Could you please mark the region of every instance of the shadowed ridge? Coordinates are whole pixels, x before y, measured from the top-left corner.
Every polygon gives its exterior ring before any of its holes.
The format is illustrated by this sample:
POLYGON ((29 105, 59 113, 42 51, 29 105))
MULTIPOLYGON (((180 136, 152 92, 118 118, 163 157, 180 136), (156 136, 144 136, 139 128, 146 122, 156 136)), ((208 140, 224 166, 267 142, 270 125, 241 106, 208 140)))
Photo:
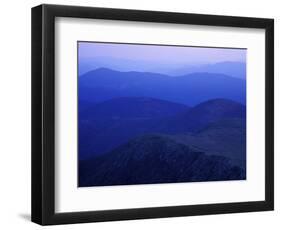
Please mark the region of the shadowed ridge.
POLYGON ((89 72, 79 77, 78 88, 79 86, 79 98, 85 101, 92 101, 99 102, 120 96, 140 96, 149 97, 176 102, 181 104, 194 105, 207 100, 215 98, 225 98, 238 101, 244 104, 246 100, 245 94, 246 90, 246 82, 243 80, 231 77, 227 75, 211 73, 195 73, 179 77, 172 77, 167 75, 149 72, 139 72, 135 71, 123 72, 113 70, 105 68, 100 68, 89 72), (105 89, 109 96, 102 93, 105 89), (87 89, 87 93, 83 92, 87 89), (112 89, 112 93, 108 92, 112 89))
POLYGON ((80 119, 130 119, 147 119, 152 118, 173 116, 173 115, 187 111, 191 107, 181 104, 154 98, 144 97, 117 97, 119 98, 114 98, 89 107, 87 110, 83 111, 82 118, 80 119))
POLYGON ((166 137, 151 134, 136 138, 104 155, 84 161, 79 163, 79 186, 94 186, 117 185, 144 184, 187 182, 197 181, 233 180, 245 179, 245 172, 240 168, 231 164, 227 158, 219 156, 208 156, 202 152, 183 144, 178 143, 166 137))

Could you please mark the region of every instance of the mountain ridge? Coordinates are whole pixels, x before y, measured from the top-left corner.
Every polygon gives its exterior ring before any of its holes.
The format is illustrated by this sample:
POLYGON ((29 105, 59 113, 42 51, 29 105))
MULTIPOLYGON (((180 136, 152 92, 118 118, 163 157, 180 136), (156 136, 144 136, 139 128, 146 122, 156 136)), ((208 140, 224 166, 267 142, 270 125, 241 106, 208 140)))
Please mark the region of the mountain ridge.
POLYGON ((238 78, 245 79, 246 77, 246 63, 242 61, 223 61, 211 63, 209 64, 205 63, 199 64, 187 64, 183 63, 174 65, 168 65, 172 63, 159 64, 154 62, 152 63, 144 63, 140 60, 136 61, 126 60, 111 60, 111 65, 108 65, 108 57, 100 57, 99 59, 91 60, 85 60, 79 63, 79 75, 82 75, 92 70, 100 68, 106 68, 118 71, 125 72, 133 71, 144 72, 150 72, 162 74, 169 75, 173 77, 176 76, 183 75, 194 72, 213 72, 221 73, 238 78), (105 62, 101 61, 101 59, 105 59, 105 62))
POLYGON ((223 74, 207 73, 195 73, 178 77, 171 77, 166 75, 146 72, 119 72, 105 68, 91 71, 79 77, 79 97, 83 101, 92 101, 99 102, 111 99, 117 96, 139 96, 150 97, 169 101, 188 105, 192 106, 209 99, 220 98, 230 99, 245 104, 246 102, 246 84, 245 80, 232 77, 223 74), (103 89, 100 93, 98 89, 103 89), (102 92, 106 90, 106 95, 102 92), (90 93, 84 93, 85 90, 90 93))
POLYGON ((237 166, 233 166, 227 158, 219 156, 208 156, 202 152, 185 145, 176 142, 170 139, 156 135, 147 135, 136 138, 106 154, 86 161, 80 162, 79 167, 79 187, 90 186, 119 185, 146 184, 165 183, 190 182, 226 180, 238 180, 245 179, 245 171, 237 166))
MULTIPOLYGON (((228 118, 236 118, 241 119, 245 117, 245 106, 236 102, 224 99, 217 99, 215 100, 210 100, 196 106, 175 114, 176 115, 162 117, 160 116, 156 117, 154 116, 149 119, 132 119, 132 116, 122 117, 115 108, 109 112, 116 111, 115 114, 111 113, 110 120, 108 116, 99 113, 98 116, 92 115, 94 118, 87 117, 83 119, 83 117, 79 116, 79 146, 80 158, 88 157, 92 155, 102 154, 111 150, 121 144, 125 143, 130 139, 140 135, 151 133, 178 134, 182 134, 199 131, 210 123, 213 122, 228 118), (210 105, 215 105, 216 107, 208 106, 210 105), (208 108, 206 112, 206 107, 208 108)), ((142 112, 142 109, 137 110, 142 112)))
POLYGON ((86 116, 92 119, 96 117, 98 118, 109 119, 116 118, 114 119, 130 118, 141 119, 157 117, 171 116, 175 114, 180 112, 187 111, 190 107, 182 104, 154 98, 146 97, 119 97, 100 102, 102 103, 95 104, 83 112, 86 116))

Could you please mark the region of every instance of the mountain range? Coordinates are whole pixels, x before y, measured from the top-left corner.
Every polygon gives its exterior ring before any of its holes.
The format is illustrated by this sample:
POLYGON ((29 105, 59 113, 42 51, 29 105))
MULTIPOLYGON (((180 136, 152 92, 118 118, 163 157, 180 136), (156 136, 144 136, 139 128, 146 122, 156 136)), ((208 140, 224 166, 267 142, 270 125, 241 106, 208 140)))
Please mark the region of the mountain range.
POLYGON ((241 123, 245 119, 246 111, 245 106, 236 102, 224 99, 217 99, 208 101, 191 108, 184 105, 172 103, 167 101, 149 98, 117 98, 99 104, 93 105, 93 107, 88 109, 86 113, 79 115, 79 151, 81 159, 85 159, 94 155, 99 155, 109 151, 121 144, 125 143, 132 138, 149 133, 178 134, 185 134, 198 132, 210 124, 216 124, 216 122, 227 119, 231 122, 231 119, 240 119, 241 123), (125 113, 128 107, 128 114, 125 113), (132 107, 139 108, 133 110, 132 107), (149 105, 153 105, 152 109, 149 105))
POLYGON ((237 61, 230 61, 218 62, 209 64, 203 63, 199 64, 193 63, 194 64, 182 62, 178 63, 171 60, 167 63, 160 63, 156 61, 133 60, 108 57, 87 58, 83 57, 85 58, 79 59, 79 75, 81 76, 86 73, 90 71, 104 67, 114 70, 122 72, 136 71, 141 72, 149 72, 169 75, 174 76, 186 75, 191 73, 200 72, 219 73, 246 80, 246 63, 237 61))
POLYGON ((220 73, 197 72, 175 77, 163 74, 137 71, 123 72, 104 68, 100 68, 79 76, 78 95, 78 138, 79 166, 79 186, 96 186, 165 183, 228 180, 241 180, 246 179, 246 81, 220 73))
POLYGON ((176 69, 168 71, 167 74, 174 76, 184 75, 197 72, 217 73, 222 74, 241 79, 246 79, 246 63, 242 62, 233 62, 227 61, 229 62, 222 62, 211 64, 200 65, 183 67, 176 69))
POLYGON ((232 165, 227 158, 220 156, 208 156, 204 153, 198 150, 176 142, 169 138, 156 135, 147 135, 136 138, 106 154, 96 158, 81 162, 79 166, 79 187, 96 186, 121 185, 140 184, 172 183, 183 182, 217 181, 220 180, 238 180, 245 179, 245 171, 239 167, 232 165))
POLYGON ((79 77, 79 83, 78 87, 79 91, 79 101, 85 102, 96 103, 119 97, 147 97, 165 100, 172 102, 184 104, 189 106, 193 106, 204 101, 217 98, 222 98, 236 101, 245 105, 246 103, 246 81, 223 74, 215 73, 199 72, 176 77, 172 77, 167 75, 147 72, 137 72, 133 71, 129 72, 120 72, 104 68, 100 68, 86 73, 80 76, 79 77))
POLYGON ((90 106, 90 104, 87 109, 82 109, 81 111, 84 115, 81 114, 83 119, 119 119, 146 119, 164 117, 170 116, 186 111, 190 108, 189 106, 177 103, 167 101, 163 100, 150 98, 146 97, 121 97, 115 98, 90 106))

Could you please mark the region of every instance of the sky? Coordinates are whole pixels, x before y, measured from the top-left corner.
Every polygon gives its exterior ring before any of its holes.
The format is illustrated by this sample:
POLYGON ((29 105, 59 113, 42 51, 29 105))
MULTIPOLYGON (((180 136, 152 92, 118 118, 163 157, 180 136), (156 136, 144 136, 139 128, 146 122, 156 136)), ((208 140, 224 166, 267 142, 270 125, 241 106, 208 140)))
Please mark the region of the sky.
POLYGON ((84 72, 93 69, 102 67, 111 68, 119 70, 151 71, 155 70, 155 72, 165 72, 165 69, 178 68, 185 66, 194 66, 218 63, 221 62, 246 62, 246 49, 215 48, 199 47, 177 46, 142 45, 131 44, 111 43, 82 42, 78 42, 78 51, 80 70, 79 72, 84 72))

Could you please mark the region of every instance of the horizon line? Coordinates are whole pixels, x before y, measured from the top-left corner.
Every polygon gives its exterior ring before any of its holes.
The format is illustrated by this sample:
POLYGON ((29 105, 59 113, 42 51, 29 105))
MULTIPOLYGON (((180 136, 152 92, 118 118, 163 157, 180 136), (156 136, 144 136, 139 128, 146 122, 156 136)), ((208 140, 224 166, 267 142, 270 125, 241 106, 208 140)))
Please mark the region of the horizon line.
POLYGON ((164 76, 166 77, 175 78, 188 76, 188 75, 204 73, 212 75, 220 75, 227 76, 227 77, 236 79, 246 81, 246 79, 242 78, 236 77, 222 73, 209 72, 205 71, 193 72, 185 74, 179 75, 171 75, 163 73, 146 71, 137 71, 131 70, 125 71, 117 70, 112 68, 104 67, 99 67, 91 70, 84 72, 86 73, 79 74, 79 71, 77 71, 78 78, 83 76, 84 75, 94 71, 101 70, 107 70, 115 72, 124 73, 135 73, 133 72, 140 73, 145 73, 164 76))

